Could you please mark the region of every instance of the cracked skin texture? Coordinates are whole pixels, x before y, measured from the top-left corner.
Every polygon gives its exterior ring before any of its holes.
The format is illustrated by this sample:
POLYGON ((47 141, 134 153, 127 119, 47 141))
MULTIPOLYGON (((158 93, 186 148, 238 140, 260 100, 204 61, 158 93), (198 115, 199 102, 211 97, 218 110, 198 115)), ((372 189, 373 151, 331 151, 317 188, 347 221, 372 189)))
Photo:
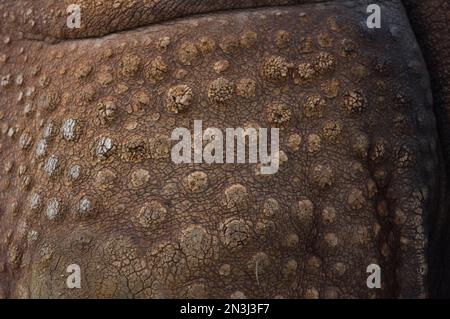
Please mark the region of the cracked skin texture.
MULTIPOLYGON (((445 178, 427 68, 401 3, 393 0, 382 3, 386 27, 373 33, 360 25, 365 19, 365 2, 354 1, 229 11, 189 17, 124 32, 119 31, 174 18, 171 8, 155 18, 152 14, 122 18, 125 11, 114 11, 102 19, 118 21, 106 27, 97 10, 88 11, 87 22, 101 26, 68 36, 63 28, 53 27, 57 9, 41 26, 42 11, 35 9, 22 17, 14 2, 5 1, 0 4, 10 23, 2 25, 0 119, 0 200, 0 296, 10 298, 118 298, 262 298, 385 298, 434 296, 436 278, 443 275, 430 264, 429 249, 430 230, 445 227, 441 204, 445 178), (255 165, 234 165, 174 164, 170 158, 170 134, 175 127, 193 128, 193 120, 203 119, 203 127, 280 127, 281 167, 276 175, 262 176, 255 165), (371 290, 366 287, 366 267, 373 262, 382 267, 382 289, 371 290), (82 268, 82 289, 66 289, 66 266, 76 263, 82 268)), ((180 4, 177 16, 237 7, 219 2, 213 10, 180 4)), ((249 2, 243 7, 298 2, 249 2)))

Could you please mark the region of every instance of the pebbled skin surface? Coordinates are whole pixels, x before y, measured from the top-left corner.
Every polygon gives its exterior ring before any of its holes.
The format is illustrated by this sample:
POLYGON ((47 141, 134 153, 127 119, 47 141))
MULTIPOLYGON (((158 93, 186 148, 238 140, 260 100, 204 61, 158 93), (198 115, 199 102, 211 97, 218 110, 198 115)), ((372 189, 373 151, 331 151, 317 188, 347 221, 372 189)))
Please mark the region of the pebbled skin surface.
MULTIPOLYGON (((172 9, 162 9, 157 19, 147 14, 105 26, 94 9, 87 18, 100 26, 97 31, 80 30, 80 34, 70 35, 62 28, 39 25, 40 11, 30 13, 37 23, 29 30, 22 24, 12 1, 3 1, 3 13, 15 23, 2 24, 2 48, 0 52, 0 164, 0 296, 11 298, 113 297, 138 298, 262 298, 378 298, 423 297, 435 294, 430 283, 444 276, 439 268, 429 279, 429 232, 446 227, 442 208, 445 177, 427 69, 402 5, 397 1, 383 2, 385 28, 373 32, 364 27, 366 1, 357 1, 239 10, 198 15, 123 32, 113 32, 173 18, 172 9), (175 127, 191 127, 194 120, 202 119, 205 127, 279 126, 283 162, 276 176, 258 176, 256 165, 177 165, 170 161, 170 134, 175 127), (366 287, 366 267, 373 262, 381 266, 383 273, 382 289, 371 290, 366 287), (66 289, 66 267, 74 263, 81 265, 83 289, 66 289), (167 102, 167 95, 187 91, 191 101, 182 107, 167 102), (284 121, 275 121, 281 108, 284 121)), ((228 8, 220 0, 214 8, 181 5, 176 16, 228 8)), ((244 2, 243 7, 273 4, 273 2, 244 2)))

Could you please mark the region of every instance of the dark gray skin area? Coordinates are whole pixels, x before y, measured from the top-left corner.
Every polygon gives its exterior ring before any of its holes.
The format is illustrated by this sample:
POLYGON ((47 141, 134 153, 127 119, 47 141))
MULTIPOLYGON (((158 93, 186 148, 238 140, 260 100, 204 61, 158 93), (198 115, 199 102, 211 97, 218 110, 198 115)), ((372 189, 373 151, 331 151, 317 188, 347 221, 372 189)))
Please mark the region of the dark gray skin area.
POLYGON ((81 0, 83 28, 69 31, 65 26, 65 9, 71 1, 1 1, 0 107, 0 297, 9 298, 263 298, 416 298, 449 296, 447 191, 449 103, 449 13, 447 1, 382 1, 383 29, 370 32, 365 26, 367 1, 125 1, 118 7, 81 0), (255 165, 174 164, 170 158, 170 134, 175 127, 192 128, 195 119, 202 119, 205 127, 279 127, 282 163, 276 176, 260 176, 255 165), (373 262, 382 267, 382 289, 366 288, 366 267, 373 262), (74 263, 81 265, 83 289, 66 289, 67 266, 74 263), (184 98, 186 103, 174 103, 174 98, 184 98))

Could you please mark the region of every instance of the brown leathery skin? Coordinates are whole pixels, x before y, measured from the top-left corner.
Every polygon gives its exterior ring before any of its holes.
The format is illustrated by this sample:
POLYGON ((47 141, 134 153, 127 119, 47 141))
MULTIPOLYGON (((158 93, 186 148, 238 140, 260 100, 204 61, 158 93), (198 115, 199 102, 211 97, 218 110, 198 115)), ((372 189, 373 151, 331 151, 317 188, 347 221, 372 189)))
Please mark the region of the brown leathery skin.
POLYGON ((427 297, 427 230, 425 219, 437 213, 441 181, 437 134, 427 70, 402 6, 397 0, 383 3, 387 27, 375 32, 366 29, 363 1, 316 4, 212 13, 97 38, 50 43, 23 38, 3 30, 1 55, 0 135, 0 295, 7 297, 123 297, 152 298, 171 297, 366 298, 427 297), (272 176, 260 176, 256 165, 174 164, 170 158, 170 134, 175 127, 191 127, 198 118, 208 127, 280 126, 282 162, 279 172, 272 176), (366 288, 366 267, 374 262, 383 268, 383 285, 378 291, 366 288), (81 265, 83 289, 66 289, 66 267, 74 263, 81 265))

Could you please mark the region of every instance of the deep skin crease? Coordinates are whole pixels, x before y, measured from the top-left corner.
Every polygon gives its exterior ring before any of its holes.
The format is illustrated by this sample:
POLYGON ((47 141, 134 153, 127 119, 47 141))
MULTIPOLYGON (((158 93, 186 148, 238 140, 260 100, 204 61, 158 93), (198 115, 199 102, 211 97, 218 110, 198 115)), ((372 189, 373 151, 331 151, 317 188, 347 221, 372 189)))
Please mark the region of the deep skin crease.
POLYGON ((449 250, 447 177, 450 149, 448 130, 450 103, 449 9, 446 0, 412 1, 378 1, 383 11, 383 28, 369 31, 365 25, 367 1, 179 1, 118 1, 117 8, 108 1, 81 1, 82 29, 67 30, 65 8, 74 1, 1 1, 0 51, 0 297, 9 298, 329 298, 449 297, 449 250), (195 119, 202 119, 206 127, 279 127, 283 163, 275 176, 260 176, 255 165, 174 165, 170 159, 170 132, 177 127, 191 128, 195 119), (81 265, 83 289, 66 289, 67 266, 74 263, 81 265), (379 263, 383 272, 382 289, 368 290, 366 266, 379 263))

